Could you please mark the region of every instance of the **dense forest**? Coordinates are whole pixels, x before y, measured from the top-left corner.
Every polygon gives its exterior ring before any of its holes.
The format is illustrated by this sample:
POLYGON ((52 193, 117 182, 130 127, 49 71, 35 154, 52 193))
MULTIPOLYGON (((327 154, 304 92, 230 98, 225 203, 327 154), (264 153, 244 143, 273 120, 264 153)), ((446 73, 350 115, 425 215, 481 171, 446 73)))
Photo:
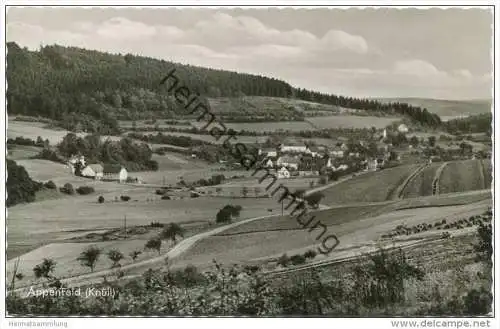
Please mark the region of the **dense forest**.
POLYGON ((492 113, 485 113, 462 118, 455 119, 445 122, 444 125, 445 129, 449 132, 453 134, 484 133, 490 137, 492 133, 492 124, 493 120, 492 113))
POLYGON ((19 165, 14 160, 7 159, 6 163, 7 165, 7 181, 6 185, 7 191, 7 196, 6 205, 9 207, 21 203, 31 202, 35 201, 35 194, 42 188, 43 184, 32 180, 24 167, 19 165))
MULTIPOLYGON (((14 114, 45 117, 61 122, 64 128, 74 131, 82 130, 104 134, 117 133, 119 129, 117 120, 131 120, 153 118, 176 118, 185 117, 186 111, 160 82, 172 68, 176 69, 175 74, 184 85, 189 86, 190 92, 202 95, 197 98, 203 102, 208 102, 206 98, 252 96, 263 96, 293 98, 349 108, 405 115, 423 124, 435 126, 441 124, 439 116, 430 113, 425 109, 402 103, 385 104, 372 100, 331 95, 295 88, 281 80, 260 76, 179 64, 151 58, 138 56, 113 54, 72 47, 52 46, 43 46, 37 51, 31 51, 10 41, 7 45, 8 114, 14 114)), ((295 121, 301 117, 294 116, 295 121)))

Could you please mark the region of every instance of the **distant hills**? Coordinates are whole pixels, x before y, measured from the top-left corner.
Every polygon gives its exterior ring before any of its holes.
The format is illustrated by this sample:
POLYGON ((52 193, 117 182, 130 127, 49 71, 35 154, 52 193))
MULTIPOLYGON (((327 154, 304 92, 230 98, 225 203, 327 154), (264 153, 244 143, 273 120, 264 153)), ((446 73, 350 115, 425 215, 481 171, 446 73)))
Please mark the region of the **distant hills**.
POLYGON ((487 99, 471 100, 445 100, 422 98, 377 98, 378 101, 385 102, 401 102, 410 104, 418 107, 427 108, 431 113, 435 113, 445 120, 454 117, 473 115, 491 112, 492 101, 487 99))
MULTIPOLYGON (((141 56, 114 54, 79 48, 54 45, 41 47, 38 51, 30 51, 10 41, 7 45, 7 110, 10 115, 17 114, 49 118, 62 123, 63 127, 69 130, 83 129, 89 132, 98 132, 104 134, 114 134, 119 131, 118 120, 163 119, 186 118, 185 105, 176 101, 167 86, 159 84, 167 73, 174 68, 181 84, 188 86, 190 94, 199 94, 198 100, 208 103, 208 98, 242 98, 246 96, 260 96, 298 100, 335 106, 340 108, 361 110, 390 115, 400 115, 427 126, 437 126, 441 124, 440 117, 424 108, 401 102, 386 104, 374 100, 321 93, 292 86, 284 81, 268 77, 186 65, 141 56)), ((231 106, 229 116, 233 118, 237 117, 247 120, 284 121, 288 120, 303 121, 305 115, 292 104, 283 104, 282 108, 269 111, 244 102, 236 107, 231 106)))

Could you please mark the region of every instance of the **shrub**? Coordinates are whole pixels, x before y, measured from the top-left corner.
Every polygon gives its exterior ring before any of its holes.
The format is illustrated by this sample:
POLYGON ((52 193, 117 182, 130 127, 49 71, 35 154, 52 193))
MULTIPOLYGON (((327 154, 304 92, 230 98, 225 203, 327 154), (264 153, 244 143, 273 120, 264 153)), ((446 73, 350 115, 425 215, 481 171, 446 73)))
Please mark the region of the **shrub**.
POLYGON ((149 240, 148 240, 145 245, 145 249, 149 249, 156 250, 158 253, 159 256, 161 251, 161 246, 162 242, 161 239, 157 238, 153 238, 149 240))
POLYGON ((155 193, 158 195, 164 195, 166 192, 166 190, 164 189, 157 189, 155 193))
POLYGON ((129 256, 133 259, 132 260, 135 262, 139 255, 142 254, 142 251, 139 250, 135 250, 130 253, 129 252, 129 256))
POLYGON ((163 200, 171 200, 171 197, 167 195, 164 195, 160 198, 163 200))
POLYGON ((320 192, 317 192, 313 193, 304 197, 304 198, 310 206, 315 207, 316 207, 320 204, 319 203, 324 196, 324 194, 320 192))
POLYGON ((105 200, 103 196, 102 195, 98 197, 98 203, 104 203, 105 200))
POLYGON ((304 257, 307 259, 312 259, 316 257, 317 253, 317 252, 311 249, 312 250, 308 250, 304 253, 304 257))
POLYGON ((44 184, 45 187, 49 189, 56 189, 57 187, 55 183, 51 180, 50 180, 44 184))
POLYGON ((112 262, 112 268, 119 267, 120 265, 119 263, 124 257, 123 253, 121 252, 117 249, 113 249, 108 252, 108 257, 112 262))
POLYGON ((60 187, 60 191, 69 195, 74 195, 75 193, 75 191, 72 185, 73 184, 67 183, 61 188, 60 187))
POLYGON ((58 155, 55 151, 45 148, 42 151, 33 157, 35 159, 42 159, 52 161, 58 163, 64 163, 64 162, 58 155))
POLYGON ((290 257, 290 262, 294 265, 300 265, 305 263, 306 262, 306 258, 302 255, 294 255, 290 257))
POLYGON ((488 291, 482 286, 480 290, 472 289, 463 299, 465 309, 464 311, 465 315, 487 315, 491 310, 492 301, 493 297, 490 291, 488 291))
POLYGON ((232 220, 231 211, 227 210, 229 209, 222 208, 224 209, 220 209, 216 215, 216 222, 219 223, 224 223, 229 222, 232 220))
POLYGON ((94 188, 89 186, 81 186, 76 189, 76 192, 81 195, 85 195, 90 194, 95 192, 94 188))
POLYGON ((283 267, 287 267, 290 261, 290 258, 285 254, 284 254, 278 259, 277 264, 282 266, 283 267))
POLYGON ((205 276, 201 273, 199 271, 196 267, 192 265, 188 265, 183 269, 177 270, 170 273, 170 279, 173 284, 177 286, 184 287, 188 288, 196 286, 206 282, 205 276))
POLYGON ((120 196, 120 198, 121 200, 126 202, 130 200, 130 196, 127 196, 124 195, 120 196))

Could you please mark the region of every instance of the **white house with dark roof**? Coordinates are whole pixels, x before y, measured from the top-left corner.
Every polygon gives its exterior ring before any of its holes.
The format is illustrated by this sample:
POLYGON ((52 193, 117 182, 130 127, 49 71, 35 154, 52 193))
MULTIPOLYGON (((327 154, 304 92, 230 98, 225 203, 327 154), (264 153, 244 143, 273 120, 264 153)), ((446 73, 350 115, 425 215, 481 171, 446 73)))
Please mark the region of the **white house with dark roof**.
POLYGON ((93 178, 97 180, 101 180, 103 178, 104 174, 104 169, 102 165, 98 164, 91 164, 87 166, 81 171, 81 175, 85 177, 89 177, 93 178))
POLYGON ((122 166, 118 164, 105 164, 103 167, 103 178, 109 180, 116 180, 122 183, 126 181, 128 177, 128 173, 126 169, 122 166))

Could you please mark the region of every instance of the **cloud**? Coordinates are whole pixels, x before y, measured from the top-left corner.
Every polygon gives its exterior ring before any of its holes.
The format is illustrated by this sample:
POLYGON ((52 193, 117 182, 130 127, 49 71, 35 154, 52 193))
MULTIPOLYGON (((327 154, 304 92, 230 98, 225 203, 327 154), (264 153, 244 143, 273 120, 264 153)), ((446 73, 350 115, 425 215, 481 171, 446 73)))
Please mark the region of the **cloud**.
POLYGON ((406 60, 398 61, 394 64, 393 68, 393 72, 397 74, 406 75, 416 76, 421 77, 427 77, 438 76, 443 74, 443 72, 439 71, 434 65, 426 61, 418 59, 414 59, 410 60, 406 60))
POLYGON ((351 35, 343 31, 335 30, 329 30, 323 37, 320 41, 319 44, 322 48, 330 50, 348 50, 357 53, 365 54, 368 50, 368 45, 365 39, 360 36, 351 35))
POLYGON ((99 36, 107 38, 131 39, 144 38, 150 37, 156 35, 158 31, 154 26, 150 26, 146 24, 140 22, 132 21, 128 19, 121 17, 116 17, 106 21, 98 26, 95 33, 99 36))

